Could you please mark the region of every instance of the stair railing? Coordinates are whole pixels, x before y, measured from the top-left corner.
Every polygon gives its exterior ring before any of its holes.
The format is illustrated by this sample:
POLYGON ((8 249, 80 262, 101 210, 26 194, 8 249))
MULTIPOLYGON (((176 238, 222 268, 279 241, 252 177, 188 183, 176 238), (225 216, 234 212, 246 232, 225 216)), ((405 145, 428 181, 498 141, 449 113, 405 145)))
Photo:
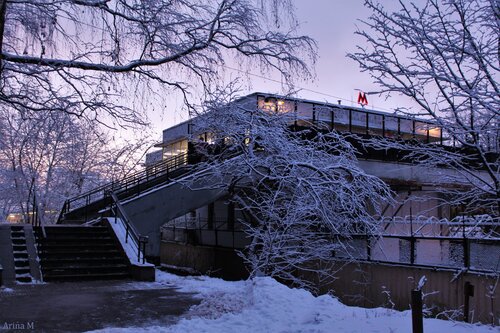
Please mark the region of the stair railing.
POLYGON ((46 233, 44 224, 42 218, 40 218, 40 215, 39 208, 35 192, 33 196, 32 209, 31 215, 29 218, 29 224, 30 222, 33 227, 41 227, 43 237, 46 238, 46 233))
POLYGON ((119 201, 117 196, 115 192, 110 191, 109 194, 112 199, 111 210, 112 215, 115 219, 115 223, 117 223, 117 218, 119 218, 123 221, 126 231, 125 243, 128 243, 129 235, 132 241, 134 241, 137 246, 137 261, 141 263, 141 257, 143 265, 145 262, 145 251, 146 245, 148 241, 148 236, 144 236, 140 235, 131 223, 123 207, 119 201))
POLYGON ((141 189, 139 185, 153 181, 159 177, 169 177, 170 173, 188 164, 188 153, 183 153, 164 160, 150 167, 132 174, 122 179, 108 183, 81 194, 72 198, 66 200, 60 213, 57 222, 58 223, 63 219, 65 214, 70 211, 71 208, 78 208, 90 204, 90 203, 106 197, 111 192, 117 193, 134 189, 136 191, 131 194, 139 194, 141 189))

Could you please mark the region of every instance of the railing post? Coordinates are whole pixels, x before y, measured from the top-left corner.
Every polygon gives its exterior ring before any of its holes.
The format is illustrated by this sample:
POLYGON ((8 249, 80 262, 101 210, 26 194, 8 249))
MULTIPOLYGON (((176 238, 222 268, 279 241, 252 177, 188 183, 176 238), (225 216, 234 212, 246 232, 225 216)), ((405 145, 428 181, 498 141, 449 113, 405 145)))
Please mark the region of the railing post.
POLYGON ((467 270, 470 266, 470 248, 468 239, 464 237, 463 239, 463 243, 464 261, 464 266, 467 270))
POLYGON ((382 115, 382 137, 385 138, 385 115, 382 115))
POLYGON ((145 261, 145 252, 146 242, 143 242, 143 246, 142 251, 143 257, 142 262, 144 265, 145 261))
POLYGON ((469 243, 466 237, 465 226, 465 219, 463 219, 463 223, 462 228, 463 228, 462 232, 463 240, 462 244, 463 243, 464 266, 467 270, 470 266, 470 250, 469 243))
POLYGON ((142 263, 144 264, 145 262, 145 252, 146 244, 148 241, 149 237, 147 236, 139 236, 138 245, 138 262, 140 262, 141 260, 140 255, 142 251, 142 263))
POLYGON ((352 111, 353 110, 349 109, 349 126, 348 124, 349 129, 349 133, 352 133, 352 111))
POLYGON ((139 237, 138 247, 138 251, 137 256, 138 254, 137 260, 139 264, 140 262, 140 256, 142 244, 142 240, 140 235, 139 237))
POLYGON ((368 135, 369 133, 369 117, 370 113, 366 112, 368 113, 365 113, 366 121, 366 133, 364 134, 368 135))

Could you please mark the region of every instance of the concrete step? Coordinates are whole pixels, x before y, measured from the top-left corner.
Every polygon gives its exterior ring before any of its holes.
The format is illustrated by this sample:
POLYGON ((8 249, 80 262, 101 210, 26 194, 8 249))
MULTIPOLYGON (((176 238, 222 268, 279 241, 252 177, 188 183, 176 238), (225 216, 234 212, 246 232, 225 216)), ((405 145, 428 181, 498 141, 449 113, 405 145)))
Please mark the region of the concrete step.
POLYGON ((39 256, 44 259, 49 258, 67 258, 71 257, 76 258, 87 258, 91 257, 98 258, 106 258, 111 256, 114 257, 122 255, 122 253, 117 249, 74 249, 62 248, 60 249, 51 249, 47 251, 43 250, 39 252, 39 256))
POLYGON ((44 275, 44 281, 50 282, 53 281, 72 281, 95 280, 113 280, 130 279, 130 273, 120 273, 98 274, 62 274, 58 275, 58 274, 54 275, 50 274, 44 275))
POLYGON ((78 244, 92 246, 96 244, 105 244, 109 243, 116 244, 115 240, 109 236, 105 237, 101 237, 95 238, 88 237, 80 238, 47 238, 38 241, 39 245, 50 245, 71 246, 74 244, 78 244))
POLYGON ((11 226, 11 231, 18 232, 22 232, 20 231, 24 232, 24 227, 22 226, 11 226))
POLYGON ((30 276, 16 276, 16 281, 18 282, 27 283, 31 283, 32 281, 32 277, 30 276))
POLYGON ((78 262, 78 264, 82 265, 86 264, 90 265, 94 265, 100 263, 104 260, 108 263, 113 264, 126 264, 129 262, 122 256, 108 256, 105 258, 92 258, 94 257, 80 258, 76 259, 71 257, 67 258, 41 258, 40 260, 41 264, 45 267, 65 265, 71 266, 73 263, 78 262))
POLYGON ((87 232, 83 233, 63 233, 47 234, 45 238, 40 233, 35 233, 35 238, 46 241, 72 240, 77 241, 91 239, 111 239, 109 233, 98 232, 94 233, 87 232))
POLYGON ((47 251, 52 250, 59 251, 57 250, 65 249, 73 251, 82 250, 97 250, 112 249, 116 249, 117 244, 113 242, 106 242, 84 243, 76 243, 72 242, 66 244, 62 243, 45 243, 39 244, 38 248, 39 252, 47 251))
MULTIPOLYGON (((81 236, 86 235, 106 235, 110 232, 107 228, 97 227, 82 227, 78 228, 70 227, 72 228, 56 227, 52 229, 46 228, 45 236, 50 237, 56 237, 59 235, 77 235, 81 236)), ((35 235, 43 235, 43 232, 39 229, 35 229, 35 235)))
POLYGON ((25 245, 26 243, 26 239, 24 238, 12 238, 11 240, 13 245, 25 245))
POLYGON ((11 238, 25 238, 25 234, 24 231, 11 231, 11 238))
POLYGON ((18 252, 14 251, 13 253, 14 259, 15 260, 21 259, 26 260, 28 260, 28 253, 26 252, 18 252))
POLYGON ((12 244, 12 248, 14 251, 18 251, 20 252, 24 251, 28 251, 28 248, 26 247, 26 243, 22 244, 12 244))
POLYGON ((45 274, 55 275, 80 274, 93 274, 106 273, 104 274, 113 273, 119 273, 128 272, 128 265, 122 264, 108 265, 104 264, 100 265, 84 265, 82 266, 75 264, 71 266, 59 267, 53 267, 49 268, 45 267, 41 270, 45 274))
MULTIPOLYGON (((45 234, 49 235, 61 233, 80 233, 78 234, 87 233, 109 233, 108 227, 102 226, 46 226, 45 229, 45 234)), ((42 232, 40 227, 34 228, 36 234, 42 232)))
POLYGON ((41 228, 35 229, 38 250, 43 277, 45 281, 67 281, 129 278, 129 263, 119 244, 112 236, 111 231, 108 227, 55 226, 45 228, 47 238, 43 237, 41 228))
POLYGON ((15 267, 15 271, 16 275, 23 274, 28 274, 30 273, 30 269, 28 265, 27 267, 15 267))
POLYGON ((14 261, 16 267, 21 267, 28 266, 29 268, 29 260, 26 258, 15 258, 14 261))
POLYGON ((46 271, 65 269, 78 269, 100 267, 122 267, 128 269, 128 265, 125 261, 107 260, 95 260, 91 262, 83 260, 74 260, 71 262, 55 262, 47 263, 43 264, 43 269, 46 271))

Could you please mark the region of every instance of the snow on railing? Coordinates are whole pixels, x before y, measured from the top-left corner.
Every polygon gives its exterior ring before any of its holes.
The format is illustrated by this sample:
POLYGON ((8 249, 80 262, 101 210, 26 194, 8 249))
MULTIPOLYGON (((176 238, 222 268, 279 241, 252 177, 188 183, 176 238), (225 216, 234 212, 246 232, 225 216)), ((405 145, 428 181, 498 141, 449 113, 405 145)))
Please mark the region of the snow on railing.
POLYGON ((384 217, 380 220, 384 235, 433 236, 440 236, 460 238, 491 239, 500 239, 500 217, 494 217, 487 215, 477 215, 473 216, 458 216, 450 220, 445 218, 440 218, 424 216, 408 216, 384 217))

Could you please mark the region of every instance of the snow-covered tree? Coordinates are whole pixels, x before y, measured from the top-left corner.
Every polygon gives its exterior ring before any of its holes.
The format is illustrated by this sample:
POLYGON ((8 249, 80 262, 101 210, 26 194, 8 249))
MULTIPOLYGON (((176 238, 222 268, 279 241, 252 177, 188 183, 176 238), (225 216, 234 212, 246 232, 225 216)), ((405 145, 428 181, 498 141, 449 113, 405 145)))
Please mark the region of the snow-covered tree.
MULTIPOLYGON (((429 115, 443 131, 445 143, 456 148, 425 145, 412 146, 415 158, 430 166, 445 166, 455 171, 456 179, 450 178, 449 183, 459 183, 466 179, 470 190, 461 189, 453 192, 454 204, 467 205, 472 213, 479 206, 491 214, 498 215, 500 206, 500 91, 499 83, 500 53, 500 6, 498 0, 428 0, 420 2, 399 2, 397 11, 388 11, 378 1, 368 0, 364 3, 373 14, 363 22, 363 28, 357 32, 364 40, 355 53, 349 54, 359 65, 362 70, 370 73, 375 82, 382 88, 377 93, 397 93, 408 97, 415 102, 419 110, 406 110, 410 115, 429 115), (477 170, 483 170, 482 176, 477 170)), ((390 142, 397 149, 405 148, 390 142)))
POLYGON ((1 221, 9 213, 18 213, 25 214, 32 210, 33 198, 37 198, 41 218, 48 214, 46 221, 51 222, 62 206, 65 199, 83 192, 112 179, 124 176, 123 168, 130 168, 131 154, 145 148, 141 144, 139 148, 129 144, 124 144, 125 148, 114 148, 106 133, 96 131, 90 123, 78 119, 66 113, 41 111, 18 113, 0 109, 0 185, 2 189, 0 199, 2 210, 1 221))
POLYGON ((249 65, 260 68, 264 72, 275 70, 282 74, 288 83, 292 73, 301 73, 302 78, 310 75, 306 59, 314 58, 315 43, 310 39, 296 34, 296 22, 293 16, 293 7, 290 0, 97 0, 28 1, 2 0, 0 4, 0 44, 1 58, 0 81, 0 107, 34 111, 62 111, 109 123, 109 114, 115 122, 143 123, 142 111, 163 110, 166 94, 179 94, 188 105, 196 99, 195 91, 207 92, 224 79, 225 66, 230 58, 230 67, 249 65))
POLYGON ((390 200, 390 190, 381 179, 366 174, 358 167, 354 149, 340 134, 312 127, 298 128, 294 126, 294 112, 266 111, 257 108, 254 100, 233 102, 232 98, 220 96, 216 99, 208 102, 204 113, 193 121, 194 133, 211 133, 212 145, 201 142, 197 145, 197 151, 202 153, 204 161, 194 166, 201 171, 193 183, 224 187, 246 216, 243 229, 253 241, 241 254, 249 266, 253 275, 261 273, 302 285, 308 284, 311 279, 300 279, 301 274, 315 274, 319 281, 329 278, 335 272, 330 269, 335 251, 349 252, 349 241, 355 233, 377 234, 379 208, 383 202, 390 200))

